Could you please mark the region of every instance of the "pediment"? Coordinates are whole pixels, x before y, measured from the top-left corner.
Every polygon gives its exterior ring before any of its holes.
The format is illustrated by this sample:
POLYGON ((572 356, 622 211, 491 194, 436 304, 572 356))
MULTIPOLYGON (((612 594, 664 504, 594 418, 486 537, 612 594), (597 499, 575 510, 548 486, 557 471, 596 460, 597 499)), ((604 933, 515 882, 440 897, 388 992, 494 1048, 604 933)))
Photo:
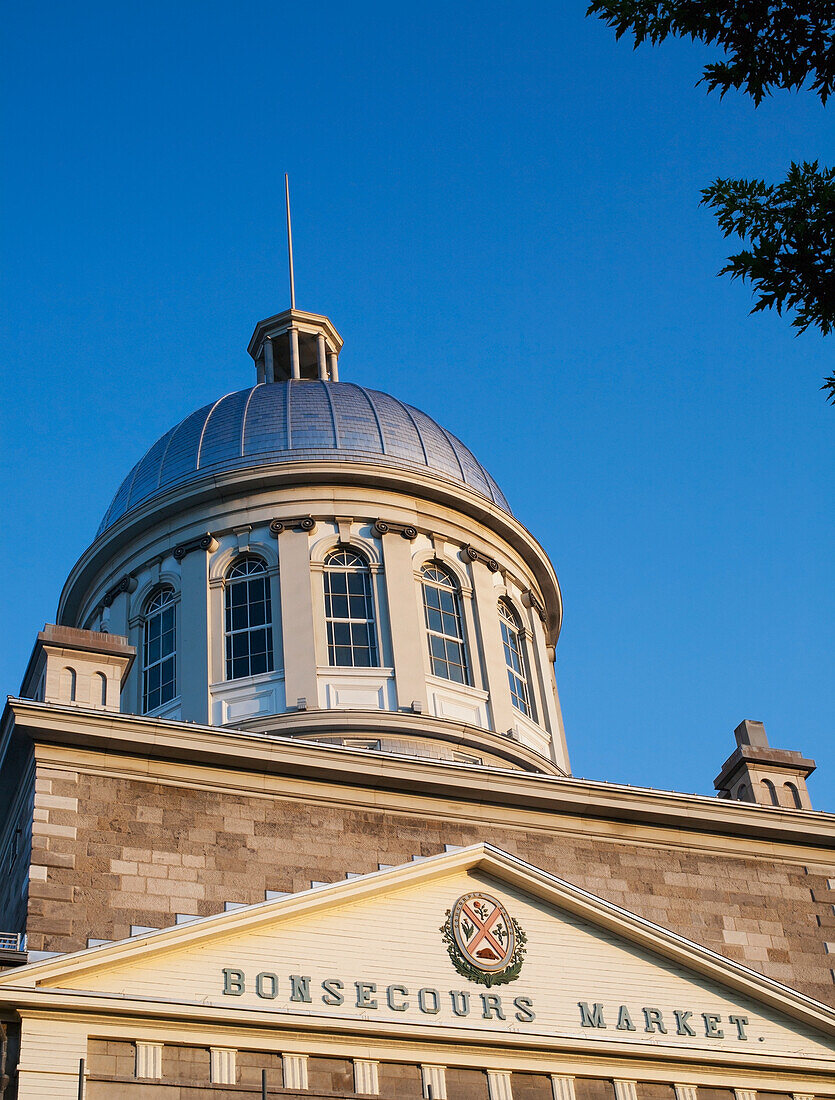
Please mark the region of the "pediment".
POLYGON ((75 954, 38 963, 0 975, 0 997, 8 1000, 9 987, 107 997, 270 1015, 283 1023, 295 1017, 418 1030, 431 1027, 563 1041, 592 1040, 610 1047, 644 1045, 704 1052, 835 1059, 835 1011, 498 850, 480 845, 75 954), (449 935, 450 914, 458 914, 457 937, 449 935))

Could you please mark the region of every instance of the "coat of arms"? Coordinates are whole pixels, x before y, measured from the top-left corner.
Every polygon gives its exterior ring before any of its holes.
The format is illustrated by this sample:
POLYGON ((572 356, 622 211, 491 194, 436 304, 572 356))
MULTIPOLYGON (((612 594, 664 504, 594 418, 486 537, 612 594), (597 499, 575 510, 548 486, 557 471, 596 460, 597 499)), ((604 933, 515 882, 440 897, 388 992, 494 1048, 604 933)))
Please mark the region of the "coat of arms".
POLYGON ((461 896, 446 914, 447 919, 440 929, 451 960, 456 970, 471 981, 490 986, 505 984, 518 978, 525 957, 527 937, 515 919, 511 917, 501 902, 487 893, 475 892, 461 896))

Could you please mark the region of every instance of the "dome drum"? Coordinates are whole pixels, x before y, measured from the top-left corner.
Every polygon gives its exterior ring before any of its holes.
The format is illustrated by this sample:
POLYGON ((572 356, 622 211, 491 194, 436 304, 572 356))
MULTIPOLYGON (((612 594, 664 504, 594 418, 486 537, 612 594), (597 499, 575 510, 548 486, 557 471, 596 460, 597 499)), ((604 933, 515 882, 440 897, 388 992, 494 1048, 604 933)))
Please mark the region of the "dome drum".
MULTIPOLYGON (((542 587, 525 555, 484 526, 446 506, 411 499, 406 510, 402 494, 368 487, 323 485, 316 489, 265 487, 224 496, 208 508, 204 502, 179 507, 176 531, 166 518, 142 526, 117 554, 103 555, 112 570, 85 584, 86 595, 77 591, 78 623, 126 635, 141 653, 146 603, 161 584, 173 589, 182 665, 177 692, 158 712, 159 716, 229 726, 262 724, 279 715, 307 712, 350 710, 414 716, 416 723, 430 719, 501 734, 511 757, 516 746, 568 770, 561 747, 554 758, 552 742, 562 745, 562 732, 545 627, 533 604, 540 600, 553 606, 557 587, 542 587), (324 582, 329 554, 348 545, 368 563, 379 657, 371 667, 338 667, 328 645, 324 582), (224 603, 230 569, 238 559, 250 557, 263 561, 269 586, 273 628, 271 668, 253 669, 250 676, 230 678, 224 659, 224 603), (462 642, 468 652, 468 682, 455 683, 432 668, 421 591, 422 568, 432 562, 440 563, 454 581, 460 602, 462 642), (511 600, 524 634, 532 705, 530 716, 511 705, 497 606, 503 596, 511 600), (103 597, 114 592, 108 608, 103 597)), ((140 714, 144 710, 141 658, 124 689, 123 708, 140 714)), ((76 603, 67 592, 64 606, 76 603)))

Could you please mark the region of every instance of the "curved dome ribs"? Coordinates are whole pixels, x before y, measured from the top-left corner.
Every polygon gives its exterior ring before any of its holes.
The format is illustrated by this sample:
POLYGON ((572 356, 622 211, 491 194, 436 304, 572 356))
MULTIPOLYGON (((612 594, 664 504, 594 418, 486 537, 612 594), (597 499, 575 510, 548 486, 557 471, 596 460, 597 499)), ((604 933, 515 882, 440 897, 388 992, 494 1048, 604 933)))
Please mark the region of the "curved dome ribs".
POLYGON ((167 490, 217 473, 301 460, 332 460, 394 466, 418 471, 427 470, 448 481, 460 482, 509 513, 509 505, 495 482, 469 449, 458 439, 424 413, 387 394, 353 384, 327 381, 286 382, 260 385, 228 394, 192 413, 157 440, 120 486, 98 530, 100 535, 138 505, 167 490))

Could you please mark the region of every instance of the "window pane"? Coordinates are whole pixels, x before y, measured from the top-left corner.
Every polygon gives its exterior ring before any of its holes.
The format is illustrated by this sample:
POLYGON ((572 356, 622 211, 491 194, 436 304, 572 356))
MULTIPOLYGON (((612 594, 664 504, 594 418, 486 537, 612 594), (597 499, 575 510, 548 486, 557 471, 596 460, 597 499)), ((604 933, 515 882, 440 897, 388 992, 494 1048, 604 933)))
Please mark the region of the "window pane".
POLYGON ((440 611, 430 607, 427 607, 427 619, 429 629, 441 633, 443 630, 443 621, 440 611))
POLYGON ((439 590, 440 606, 443 611, 451 615, 456 615, 456 602, 454 594, 451 592, 446 590, 442 591, 439 590))
POLYGON ((457 617, 453 614, 442 613, 442 625, 441 632, 448 636, 456 637, 460 635, 457 617))
POLYGON ((377 665, 373 602, 370 577, 366 563, 359 555, 349 550, 338 550, 327 558, 324 577, 325 610, 329 649, 329 660, 332 665, 368 667, 377 665))
POLYGON ((146 603, 142 653, 143 667, 143 708, 145 712, 153 711, 176 696, 176 614, 175 595, 172 589, 165 588, 156 592, 146 603))
POLYGON ((271 671, 273 667, 270 584, 264 563, 253 557, 238 561, 227 575, 226 596, 226 674, 228 679, 236 679, 271 671))
POLYGON ((469 679, 466 664, 458 594, 452 582, 439 568, 428 566, 423 569, 423 599, 433 674, 462 683, 468 683, 469 679))
POLYGON ((363 574, 358 572, 353 572, 344 575, 347 581, 347 592, 351 594, 363 594, 365 589, 365 578, 363 574))
POLYGON ((349 599, 349 614, 352 619, 367 619, 368 613, 365 597, 353 595, 349 599))
POLYGON ((515 707, 523 713, 530 716, 531 710, 528 693, 526 667, 523 653, 524 637, 517 624, 517 619, 511 610, 504 602, 500 602, 499 607, 500 622, 504 653, 512 702, 515 707))
POLYGON ((346 574, 342 572, 334 572, 327 573, 327 578, 329 582, 332 593, 347 594, 348 590, 348 583, 346 574))
POLYGON ((438 589, 428 585, 424 585, 424 595, 425 601, 428 607, 439 609, 441 605, 440 600, 441 595, 438 589))

